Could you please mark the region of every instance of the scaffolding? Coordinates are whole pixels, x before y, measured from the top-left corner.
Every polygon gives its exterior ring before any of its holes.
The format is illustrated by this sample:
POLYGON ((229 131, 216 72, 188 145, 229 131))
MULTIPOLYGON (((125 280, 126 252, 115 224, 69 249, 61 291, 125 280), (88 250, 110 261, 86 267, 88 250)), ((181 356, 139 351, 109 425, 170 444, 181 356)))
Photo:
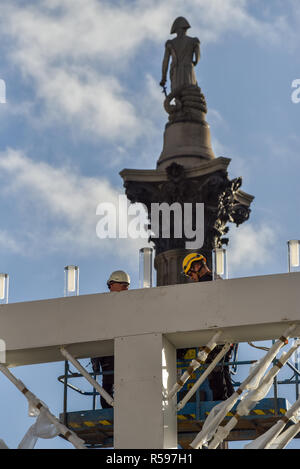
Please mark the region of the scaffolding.
MULTIPOLYGON (((287 344, 287 338, 292 332, 293 326, 288 328, 278 341, 273 341, 271 348, 257 347, 267 351, 262 360, 238 360, 237 351, 239 347, 235 347, 231 362, 224 361, 224 357, 229 348, 230 343, 225 345, 210 365, 205 363, 208 353, 203 356, 203 348, 190 349, 183 359, 177 361, 177 370, 181 375, 169 393, 168 399, 177 399, 178 445, 182 448, 191 448, 194 440, 196 442, 195 447, 206 447, 210 449, 225 447, 227 442, 254 440, 268 433, 275 425, 281 422, 279 434, 283 427, 287 424, 287 429, 277 446, 284 447, 291 439, 300 437, 299 426, 292 417, 288 422, 286 418, 290 408, 289 400, 278 396, 278 386, 285 385, 294 385, 296 403, 299 398, 299 378, 300 374, 297 350, 300 344, 300 340, 295 340, 287 352, 283 352, 279 360, 276 356, 281 348, 287 344), (220 361, 225 366, 231 367, 231 376, 235 377, 240 367, 250 366, 250 372, 246 380, 242 383, 232 378, 233 385, 236 390, 236 399, 219 402, 206 399, 203 384, 208 375, 220 361), (211 443, 207 445, 207 439, 200 439, 206 431, 205 426, 210 417, 216 414, 215 408, 227 404, 223 417, 219 416, 214 425, 215 437, 210 436, 211 443), (285 364, 293 372, 291 377, 279 380, 277 374, 285 364), (239 397, 250 382, 249 391, 243 401, 239 397), (274 398, 266 397, 272 386, 274 398), (289 360, 293 354, 296 360, 294 364, 289 360), (247 410, 240 411, 242 405, 247 410), (267 372, 270 365, 271 369, 267 372)), ((98 386, 97 378, 113 372, 105 372, 89 373, 83 368, 84 373, 78 372, 81 365, 71 357, 71 363, 77 368, 77 372, 72 371, 66 360, 65 373, 57 378, 64 386, 64 399, 63 412, 60 416, 61 421, 79 435, 86 443, 88 448, 113 447, 114 414, 113 409, 96 409, 97 397, 103 394, 97 391, 98 386), (74 412, 68 412, 68 389, 85 396, 92 397, 91 409, 74 412), (69 381, 84 377, 88 374, 92 381, 88 378, 89 383, 96 384, 90 391, 84 390, 69 381)), ((221 332, 213 336, 206 348, 207 353, 216 345, 215 339, 219 339, 221 332)))

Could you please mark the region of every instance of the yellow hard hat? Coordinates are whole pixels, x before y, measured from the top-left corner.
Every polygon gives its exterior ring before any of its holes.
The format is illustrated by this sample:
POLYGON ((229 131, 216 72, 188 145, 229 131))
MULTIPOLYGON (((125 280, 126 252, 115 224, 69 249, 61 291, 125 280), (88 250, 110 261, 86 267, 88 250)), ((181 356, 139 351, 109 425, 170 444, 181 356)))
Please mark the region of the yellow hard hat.
POLYGON ((129 275, 126 272, 120 270, 112 272, 107 282, 108 287, 110 283, 128 283, 126 284, 130 285, 130 279, 129 275))
POLYGON ((206 264, 206 259, 202 254, 196 253, 195 252, 187 255, 184 259, 182 264, 183 272, 186 276, 187 275, 190 269, 193 262, 203 260, 206 264))

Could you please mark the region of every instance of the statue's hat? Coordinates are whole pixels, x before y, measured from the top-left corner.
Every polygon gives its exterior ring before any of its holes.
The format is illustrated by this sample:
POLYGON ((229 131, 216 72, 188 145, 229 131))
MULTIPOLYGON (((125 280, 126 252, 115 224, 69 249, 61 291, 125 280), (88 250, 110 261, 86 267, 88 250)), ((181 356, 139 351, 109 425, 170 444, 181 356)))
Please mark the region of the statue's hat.
POLYGON ((177 17, 173 23, 173 24, 171 28, 170 34, 172 34, 176 33, 178 29, 187 29, 191 27, 188 21, 183 17, 177 17))

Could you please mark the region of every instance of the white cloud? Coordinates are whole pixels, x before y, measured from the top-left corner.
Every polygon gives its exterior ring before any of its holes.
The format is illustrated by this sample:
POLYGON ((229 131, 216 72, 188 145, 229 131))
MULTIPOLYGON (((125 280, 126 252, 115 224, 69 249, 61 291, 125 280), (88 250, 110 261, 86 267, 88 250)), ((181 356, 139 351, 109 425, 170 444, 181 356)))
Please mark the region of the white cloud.
POLYGON ((96 225, 100 218, 96 216, 96 208, 100 202, 109 202, 118 207, 119 193, 107 180, 82 176, 69 167, 55 168, 46 163, 39 163, 27 157, 21 152, 10 149, 0 155, 1 192, 7 197, 14 198, 16 207, 22 210, 23 218, 21 219, 16 215, 17 224, 14 228, 15 235, 9 232, 0 232, 0 246, 8 251, 19 252, 25 255, 38 255, 42 253, 46 244, 48 252, 56 251, 73 252, 103 257, 108 252, 118 253, 122 258, 133 259, 133 254, 137 254, 139 248, 145 246, 145 240, 139 239, 135 240, 129 239, 99 239, 96 235, 96 225))
POLYGON ((227 123, 221 114, 217 109, 209 108, 208 110, 207 117, 207 121, 208 121, 210 125, 218 126, 222 126, 223 127, 228 128, 228 124, 227 123))
MULTIPOLYGON (((73 122, 80 128, 82 132, 89 132, 96 135, 114 140, 120 139, 128 143, 134 141, 143 131, 141 124, 134 107, 131 103, 122 96, 123 91, 117 79, 112 76, 100 76, 89 70, 79 70, 78 68, 72 72, 60 69, 53 70, 47 76, 41 77, 40 81, 39 96, 46 97, 53 105, 49 105, 49 110, 52 118, 56 120, 60 118, 59 113, 63 111, 65 119, 71 126, 73 122)), ((49 120, 49 113, 47 117, 49 120)))
POLYGON ((268 224, 263 224, 256 226, 248 223, 246 224, 234 229, 231 228, 230 244, 228 250, 229 276, 240 270, 249 272, 253 269, 267 264, 271 260, 274 254, 274 250, 276 239, 275 231, 268 224))
MULTIPOLYGON (((294 32, 283 15, 258 18, 249 12, 250 0, 171 0, 138 0, 127 2, 109 2, 102 0, 41 0, 21 5, 15 0, 1 6, 1 33, 6 40, 11 39, 8 50, 9 59, 20 69, 24 77, 35 86, 37 98, 45 105, 44 122, 58 121, 76 127, 77 133, 104 138, 108 140, 128 144, 149 131, 149 120, 143 111, 144 99, 134 100, 128 92, 128 85, 124 79, 124 70, 129 70, 137 53, 146 43, 161 44, 162 55, 164 42, 169 36, 170 24, 177 15, 186 15, 194 30, 204 43, 220 40, 229 31, 260 40, 262 44, 271 43, 281 46, 283 34, 286 43, 295 38, 294 32)), ((146 60, 134 74, 131 70, 131 77, 140 84, 144 79, 144 93, 149 91, 148 65, 143 73, 146 60)), ((158 92, 154 92, 156 101, 158 92)))
POLYGON ((290 167, 296 169, 299 164, 299 151, 300 139, 299 134, 291 133, 284 136, 284 141, 281 136, 272 136, 268 135, 264 137, 264 142, 266 145, 268 150, 267 155, 270 160, 270 163, 277 164, 280 162, 280 167, 290 167))
POLYGON ((3 230, 0 230, 0 250, 13 253, 22 254, 23 250, 21 244, 17 242, 14 238, 12 234, 7 231, 3 230))

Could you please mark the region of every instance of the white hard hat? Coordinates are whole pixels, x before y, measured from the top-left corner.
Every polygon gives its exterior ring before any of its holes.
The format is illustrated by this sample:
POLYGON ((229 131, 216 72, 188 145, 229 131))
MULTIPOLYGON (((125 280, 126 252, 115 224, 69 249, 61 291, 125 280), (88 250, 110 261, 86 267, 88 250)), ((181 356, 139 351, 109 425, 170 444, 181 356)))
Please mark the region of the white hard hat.
POLYGON ((130 279, 129 275, 126 272, 120 270, 112 272, 107 282, 107 286, 108 285, 111 283, 128 283, 126 284, 130 285, 130 279))

